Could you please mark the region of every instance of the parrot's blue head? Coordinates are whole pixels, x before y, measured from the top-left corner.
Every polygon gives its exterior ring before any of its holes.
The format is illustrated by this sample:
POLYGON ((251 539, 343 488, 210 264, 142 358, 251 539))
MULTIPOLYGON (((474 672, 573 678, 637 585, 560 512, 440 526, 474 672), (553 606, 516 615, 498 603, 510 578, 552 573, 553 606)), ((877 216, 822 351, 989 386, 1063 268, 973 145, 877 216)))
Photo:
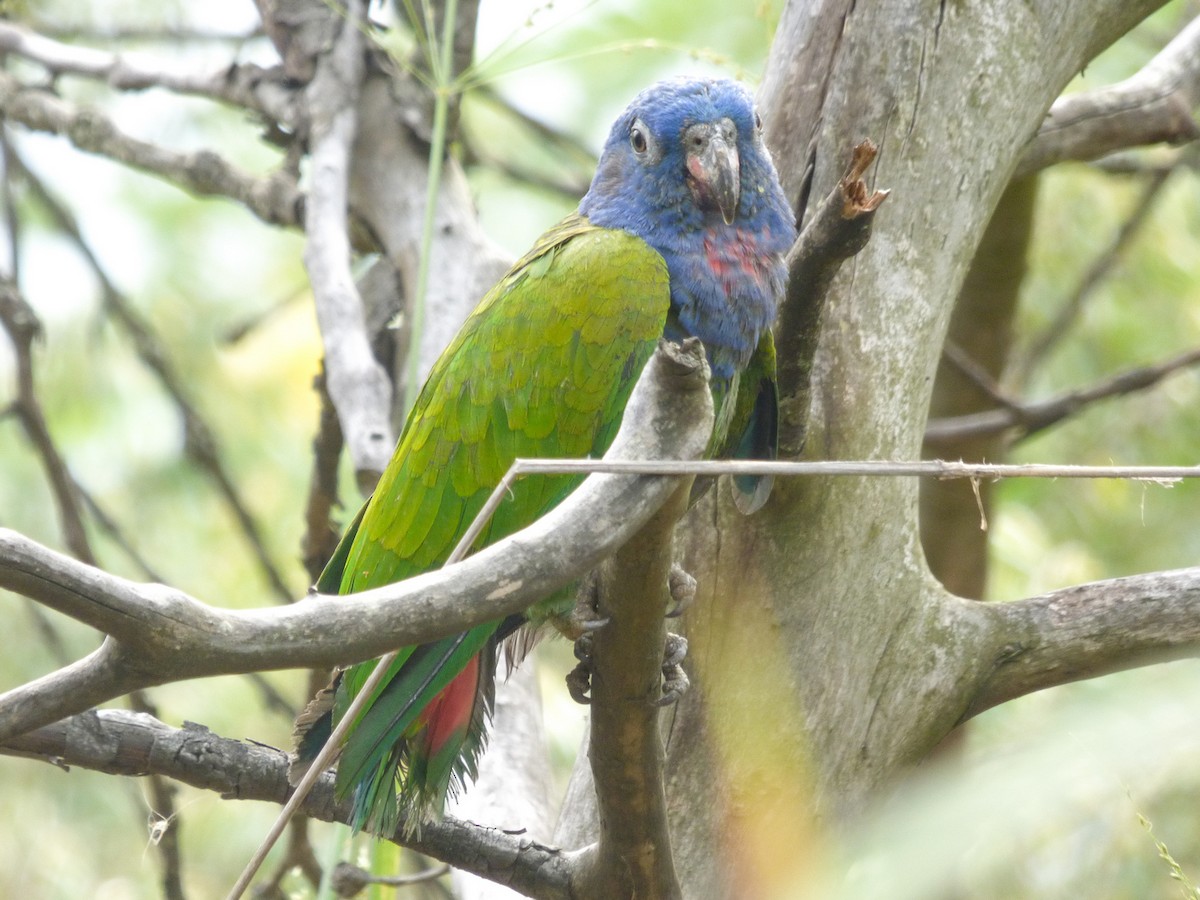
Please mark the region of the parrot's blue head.
POLYGON ((761 123, 748 90, 730 80, 676 79, 658 83, 639 94, 614 124, 602 152, 595 177, 578 209, 595 225, 625 230, 645 240, 663 256, 670 274, 673 314, 668 337, 695 336, 704 342, 715 379, 726 380, 746 364, 764 330, 771 326, 787 273, 783 258, 796 236, 793 216, 763 141, 761 123))

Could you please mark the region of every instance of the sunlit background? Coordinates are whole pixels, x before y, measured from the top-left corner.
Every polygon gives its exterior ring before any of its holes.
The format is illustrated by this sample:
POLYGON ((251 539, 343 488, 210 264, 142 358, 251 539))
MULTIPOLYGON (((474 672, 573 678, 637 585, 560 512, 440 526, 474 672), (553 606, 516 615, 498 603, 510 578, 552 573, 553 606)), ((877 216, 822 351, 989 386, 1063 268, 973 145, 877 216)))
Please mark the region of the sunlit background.
MULTIPOLYGON (((28 189, 11 196, 21 252, 14 261, 0 240, 0 265, 18 278, 46 331, 35 356, 38 391, 55 440, 73 474, 112 527, 90 518, 89 533, 102 568, 130 577, 160 579, 218 606, 251 607, 279 602, 212 477, 186 459, 180 408, 142 361, 113 304, 126 304, 146 324, 178 375, 187 399, 213 431, 227 469, 292 597, 308 587, 299 551, 317 411, 312 385, 320 348, 297 233, 270 228, 230 201, 198 199, 52 138, 11 128, 11 151, 79 226, 77 241, 28 189), (112 287, 116 302, 86 258, 85 246, 112 287)), ((1046 691, 994 709, 970 724, 960 760, 929 766, 877 816, 838 839, 820 895, 854 897, 1195 897, 1185 878, 1200 879, 1200 663, 1183 661, 1046 691)), ((610 121, 635 92, 663 75, 711 70, 757 82, 782 1, 736 5, 705 1, 485 2, 480 10, 476 84, 463 100, 463 139, 454 149, 467 164, 482 221, 493 238, 514 256, 575 205, 610 121), (563 136, 549 141, 525 117, 563 136)), ((1015 599, 1081 581, 1195 564, 1200 557, 1198 486, 1005 482, 991 522, 992 600, 1015 599)), ((0 896, 118 900, 159 897, 152 807, 139 782, 0 756, 0 896)), ((1173 172, 1145 224, 1087 305, 1076 330, 1039 369, 1028 395, 1045 396, 1200 345, 1200 181, 1193 166, 1173 172)), ((121 49, 157 66, 207 71, 235 61, 272 61, 250 0, 160 3, 67 0, 34 4, 31 18, 62 39, 121 49), (205 32, 187 42, 118 36, 132 30, 205 32)), ((1043 327, 1126 221, 1144 183, 1075 164, 1046 174, 1020 326, 1043 327)), ((1136 397, 1105 402, 1018 448, 1018 461, 1192 465, 1200 462, 1200 376, 1189 370, 1136 397)), ((282 161, 245 116, 204 101, 153 91, 122 95, 90 80, 64 79, 64 93, 105 110, 130 134, 177 149, 212 148, 252 173, 267 173, 282 161)), ((176 797, 189 896, 223 896, 276 812, 181 786, 176 797)), ((245 677, 166 685, 151 692, 160 719, 200 722, 222 735, 287 747, 292 720, 245 677)), ((0 690, 25 682, 96 648, 96 633, 0 592, 6 641, 0 660, 0 690)), ((14 417, 0 418, 0 525, 62 547, 61 527, 43 469, 14 417)), ((1176 2, 1090 66, 1077 87, 1116 82, 1147 61, 1197 8, 1176 2)), ((562 650, 546 666, 547 723, 563 778, 571 765, 584 715, 561 688, 562 650)), ((302 704, 306 677, 289 671, 265 679, 289 704, 302 704)), ((16 393, 11 347, 0 338, 0 410, 16 393)), ((349 516, 360 499, 347 470, 342 493, 349 516)), ((318 852, 332 840, 332 827, 316 827, 318 852)))

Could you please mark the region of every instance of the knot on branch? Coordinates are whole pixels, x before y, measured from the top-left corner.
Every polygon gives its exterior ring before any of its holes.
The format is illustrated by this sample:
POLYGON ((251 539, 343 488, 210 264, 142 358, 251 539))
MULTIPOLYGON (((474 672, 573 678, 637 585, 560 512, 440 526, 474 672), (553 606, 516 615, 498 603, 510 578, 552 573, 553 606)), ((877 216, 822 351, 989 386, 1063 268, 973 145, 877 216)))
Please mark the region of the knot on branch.
MULTIPOLYGON (((850 220, 874 212, 890 194, 889 190, 870 191, 862 179, 866 171, 878 154, 878 147, 869 138, 854 146, 850 167, 838 184, 843 200, 841 214, 844 219, 850 220)), ((864 232, 863 245, 869 233, 864 232)))
POLYGON ((653 363, 662 366, 663 377, 668 379, 673 389, 683 392, 707 389, 710 377, 710 373, 702 343, 698 338, 691 337, 679 342, 675 342, 665 339, 660 339, 653 363))

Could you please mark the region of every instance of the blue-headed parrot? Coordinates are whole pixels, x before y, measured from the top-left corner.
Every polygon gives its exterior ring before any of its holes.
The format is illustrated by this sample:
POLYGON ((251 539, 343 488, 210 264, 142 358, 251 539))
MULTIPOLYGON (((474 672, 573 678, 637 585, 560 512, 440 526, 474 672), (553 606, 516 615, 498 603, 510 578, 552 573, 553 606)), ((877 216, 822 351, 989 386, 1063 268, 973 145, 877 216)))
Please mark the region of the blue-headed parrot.
MULTIPOLYGON (((435 364, 402 430, 393 458, 317 584, 322 592, 349 593, 398 581, 441 566, 516 457, 600 457, 615 435, 632 388, 659 339, 699 338, 709 361, 716 414, 711 456, 773 457, 777 418, 771 328, 786 279, 785 255, 796 237, 794 219, 763 141, 762 125, 748 90, 730 80, 678 79, 660 82, 638 95, 612 126, 589 190, 573 213, 542 236, 485 297, 435 364)), ((498 644, 525 623, 539 624, 567 612, 573 601, 565 591, 508 620, 488 622, 462 634, 402 650, 382 687, 350 731, 337 768, 336 789, 353 800, 354 826, 389 835, 401 820, 411 830, 440 815, 447 793, 474 777, 490 715, 498 644)), ((482 547, 527 526, 563 499, 581 480, 571 475, 519 479, 476 543, 482 547)), ((298 719, 298 760, 311 759, 376 663, 352 665, 298 719)), ((737 483, 749 511, 765 501, 762 483, 737 483)))

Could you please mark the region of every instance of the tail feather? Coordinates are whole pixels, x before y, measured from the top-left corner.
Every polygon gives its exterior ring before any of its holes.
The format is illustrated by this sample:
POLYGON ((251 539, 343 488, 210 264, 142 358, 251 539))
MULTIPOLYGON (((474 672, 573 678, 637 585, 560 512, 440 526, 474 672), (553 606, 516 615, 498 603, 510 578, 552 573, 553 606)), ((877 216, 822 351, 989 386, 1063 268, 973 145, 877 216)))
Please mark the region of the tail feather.
POLYGON ((415 832, 422 819, 440 816, 445 795, 451 787, 456 790, 474 776, 483 743, 494 683, 494 631, 485 625, 469 632, 415 648, 353 727, 338 767, 337 786, 340 796, 354 795, 354 827, 390 835, 403 815, 406 828, 415 832))

